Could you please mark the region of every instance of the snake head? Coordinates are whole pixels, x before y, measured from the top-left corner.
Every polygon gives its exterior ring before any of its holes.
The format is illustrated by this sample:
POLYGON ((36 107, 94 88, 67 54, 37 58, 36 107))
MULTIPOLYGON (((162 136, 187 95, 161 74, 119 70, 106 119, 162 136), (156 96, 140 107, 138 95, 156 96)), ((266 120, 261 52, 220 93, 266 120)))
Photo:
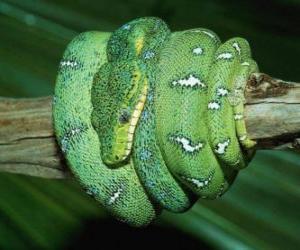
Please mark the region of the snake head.
POLYGON ((137 62, 119 61, 119 62, 108 64, 102 67, 94 79, 94 86, 92 90, 92 101, 94 109, 92 115, 92 123, 99 137, 101 145, 101 159, 107 164, 112 166, 117 165, 127 159, 131 151, 134 137, 134 133, 146 99, 147 87, 147 79, 137 62))
POLYGON ((101 156, 103 161, 109 165, 117 165, 127 159, 131 151, 134 138, 134 133, 146 99, 147 90, 148 84, 147 67, 154 64, 158 57, 156 55, 170 31, 167 26, 161 19, 152 17, 153 18, 140 18, 132 21, 116 30, 111 36, 107 44, 107 58, 108 62, 102 65, 98 73, 94 79, 94 83, 92 91, 92 101, 94 110, 92 116, 92 123, 95 129, 98 134, 101 145, 101 156))

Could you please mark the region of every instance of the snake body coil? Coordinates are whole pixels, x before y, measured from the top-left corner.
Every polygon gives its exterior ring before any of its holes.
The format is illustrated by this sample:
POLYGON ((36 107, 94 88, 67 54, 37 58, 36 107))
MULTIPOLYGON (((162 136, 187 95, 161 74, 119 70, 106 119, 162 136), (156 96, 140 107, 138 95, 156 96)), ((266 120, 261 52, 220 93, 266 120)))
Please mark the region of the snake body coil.
POLYGON ((53 108, 55 130, 58 141, 72 171, 89 194, 93 196, 108 210, 119 219, 135 226, 146 225, 154 219, 162 208, 175 212, 183 212, 192 206, 198 197, 210 199, 214 199, 222 195, 231 185, 240 169, 246 167, 253 154, 255 142, 248 139, 243 114, 245 85, 250 74, 258 71, 256 63, 252 60, 249 46, 246 40, 239 38, 233 38, 222 44, 216 34, 209 30, 200 28, 171 33, 166 24, 158 18, 148 17, 134 20, 121 27, 113 33, 89 32, 80 34, 69 44, 61 62, 56 84, 53 108))

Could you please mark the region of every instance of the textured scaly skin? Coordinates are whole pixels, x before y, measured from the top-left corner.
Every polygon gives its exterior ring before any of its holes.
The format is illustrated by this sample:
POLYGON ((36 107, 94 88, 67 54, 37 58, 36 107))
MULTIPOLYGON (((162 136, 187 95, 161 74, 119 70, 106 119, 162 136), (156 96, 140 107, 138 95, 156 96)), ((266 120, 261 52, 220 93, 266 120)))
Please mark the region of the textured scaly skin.
POLYGON ((106 45, 110 34, 98 32, 87 32, 79 35, 70 43, 64 54, 61 62, 55 90, 55 98, 53 106, 55 129, 56 135, 66 158, 72 171, 79 180, 88 193, 95 197, 105 208, 118 218, 134 226, 141 226, 149 223, 155 217, 156 212, 153 206, 140 183, 131 162, 117 169, 111 169, 106 166, 101 159, 99 138, 91 124, 92 103, 91 100, 91 91, 94 75, 106 61, 106 45))
POLYGON ((161 19, 149 17, 134 20, 122 26, 111 35, 106 33, 92 32, 83 33, 74 39, 65 52, 57 79, 53 109, 56 135, 71 168, 82 184, 100 203, 118 218, 134 226, 146 225, 154 219, 160 207, 175 212, 185 211, 193 205, 197 197, 212 199, 222 195, 231 185, 240 169, 245 167, 253 155, 255 142, 248 138, 243 116, 244 108, 244 89, 250 73, 258 71, 256 63, 252 60, 249 45, 244 39, 234 38, 222 44, 216 34, 206 29, 196 29, 172 33, 161 19))
POLYGON ((157 89, 156 116, 157 114, 157 131, 160 148, 164 154, 164 158, 171 172, 183 183, 198 196, 205 198, 214 198, 225 191, 236 174, 236 170, 226 169, 227 173, 225 176, 222 166, 219 163, 209 143, 209 123, 207 115, 208 111, 207 104, 207 94, 211 83, 208 81, 210 74, 216 74, 211 69, 216 51, 220 44, 219 40, 215 34, 205 29, 195 29, 186 31, 173 33, 168 43, 161 54, 161 59, 158 66, 159 70, 158 74, 159 82, 157 89), (171 59, 176 63, 169 63, 171 59), (170 123, 170 116, 172 119, 170 123))

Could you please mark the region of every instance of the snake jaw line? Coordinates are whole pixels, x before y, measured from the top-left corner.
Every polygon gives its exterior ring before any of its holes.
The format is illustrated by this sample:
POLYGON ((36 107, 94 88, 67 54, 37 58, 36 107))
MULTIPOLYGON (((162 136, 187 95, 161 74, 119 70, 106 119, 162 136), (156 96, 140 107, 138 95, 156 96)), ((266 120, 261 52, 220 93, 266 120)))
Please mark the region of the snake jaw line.
POLYGON ((133 112, 129 123, 129 126, 127 134, 127 146, 125 150, 124 154, 121 158, 121 161, 125 160, 130 155, 132 147, 133 137, 134 139, 134 134, 138 121, 139 120, 145 104, 148 86, 145 83, 140 96, 133 112))

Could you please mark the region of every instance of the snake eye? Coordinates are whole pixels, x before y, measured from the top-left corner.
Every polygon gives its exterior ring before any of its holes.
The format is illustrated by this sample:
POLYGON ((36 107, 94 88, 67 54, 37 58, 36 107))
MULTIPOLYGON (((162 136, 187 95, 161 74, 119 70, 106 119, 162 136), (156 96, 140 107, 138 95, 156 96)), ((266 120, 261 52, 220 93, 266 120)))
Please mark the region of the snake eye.
POLYGON ((129 122, 130 115, 128 110, 122 110, 122 111, 119 117, 119 122, 122 124, 129 122))

